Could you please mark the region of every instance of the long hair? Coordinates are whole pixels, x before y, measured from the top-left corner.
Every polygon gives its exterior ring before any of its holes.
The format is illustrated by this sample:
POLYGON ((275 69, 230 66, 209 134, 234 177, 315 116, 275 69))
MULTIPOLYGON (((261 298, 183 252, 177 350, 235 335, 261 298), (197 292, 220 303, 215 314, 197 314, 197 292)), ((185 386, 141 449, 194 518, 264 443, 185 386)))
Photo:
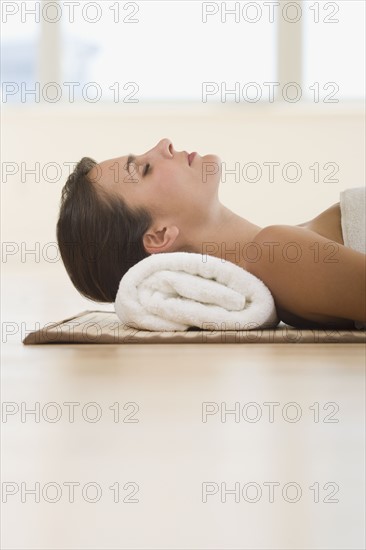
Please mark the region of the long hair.
POLYGON ((153 220, 145 209, 131 210, 121 197, 105 195, 93 184, 88 176, 89 171, 97 164, 95 160, 84 156, 77 164, 74 171, 70 174, 62 190, 59 217, 56 230, 58 244, 61 256, 67 272, 75 288, 85 297, 97 302, 114 302, 121 278, 130 267, 149 255, 143 245, 143 236, 153 220))

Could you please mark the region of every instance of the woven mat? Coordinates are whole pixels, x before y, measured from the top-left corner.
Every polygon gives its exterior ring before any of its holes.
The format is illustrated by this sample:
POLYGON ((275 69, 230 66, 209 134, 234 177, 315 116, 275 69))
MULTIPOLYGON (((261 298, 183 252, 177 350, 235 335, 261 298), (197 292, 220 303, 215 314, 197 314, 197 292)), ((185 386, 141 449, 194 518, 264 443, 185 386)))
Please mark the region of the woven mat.
POLYGON ((186 331, 156 332, 141 330, 121 324, 115 312, 97 311, 86 310, 71 318, 55 323, 50 323, 38 330, 30 333, 22 340, 24 345, 65 343, 74 344, 122 344, 201 343, 236 343, 240 344, 269 343, 366 343, 366 330, 320 329, 302 329, 294 328, 281 322, 276 328, 269 329, 241 330, 231 331, 221 330, 219 325, 213 326, 211 330, 190 329, 186 331))

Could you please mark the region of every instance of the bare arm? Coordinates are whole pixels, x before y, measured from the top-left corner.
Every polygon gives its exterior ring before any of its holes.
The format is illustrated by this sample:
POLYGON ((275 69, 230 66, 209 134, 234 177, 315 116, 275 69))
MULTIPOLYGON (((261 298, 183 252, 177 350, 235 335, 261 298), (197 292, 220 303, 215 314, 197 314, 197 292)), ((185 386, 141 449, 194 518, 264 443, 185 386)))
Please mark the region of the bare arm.
POLYGON ((296 316, 316 322, 344 319, 366 322, 366 255, 341 245, 309 230, 287 225, 272 225, 263 229, 256 237, 257 252, 261 252, 260 259, 250 264, 249 271, 262 280, 270 290, 275 300, 276 307, 296 316))

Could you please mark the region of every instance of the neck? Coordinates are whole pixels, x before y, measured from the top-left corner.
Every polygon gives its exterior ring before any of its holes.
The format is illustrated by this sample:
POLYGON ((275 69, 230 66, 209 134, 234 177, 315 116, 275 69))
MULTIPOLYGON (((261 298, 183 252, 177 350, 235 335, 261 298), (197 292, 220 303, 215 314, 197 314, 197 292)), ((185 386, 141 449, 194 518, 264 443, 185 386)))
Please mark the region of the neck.
POLYGON ((192 251, 200 254, 214 256, 231 262, 246 269, 248 265, 248 258, 251 259, 255 257, 257 251, 252 247, 247 245, 254 240, 256 236, 262 228, 252 223, 236 214, 224 206, 219 202, 217 209, 212 214, 209 221, 205 220, 205 225, 201 229, 199 233, 199 239, 192 246, 192 251))

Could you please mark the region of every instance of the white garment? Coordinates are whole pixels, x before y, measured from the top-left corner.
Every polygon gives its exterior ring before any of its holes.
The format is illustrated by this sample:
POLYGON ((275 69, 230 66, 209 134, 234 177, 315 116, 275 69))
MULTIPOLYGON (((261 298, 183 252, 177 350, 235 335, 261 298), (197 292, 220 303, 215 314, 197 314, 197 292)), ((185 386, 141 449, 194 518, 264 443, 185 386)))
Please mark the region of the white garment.
MULTIPOLYGON (((366 187, 358 187, 356 188, 351 188, 341 192, 340 195, 341 222, 344 245, 355 250, 366 254, 366 187)), ((366 328, 366 323, 355 321, 354 324, 356 329, 361 329, 366 328)))
POLYGON ((366 254, 366 187, 358 187, 356 188, 351 188, 341 192, 340 195, 341 222, 344 245, 355 250, 366 254))
POLYGON ((279 323, 273 297, 266 285, 259 279, 234 263, 211 256, 185 252, 154 254, 142 260, 129 269, 120 282, 115 302, 115 312, 122 323, 136 328, 155 331, 182 331, 195 327, 205 330, 253 330, 262 327, 276 327, 279 323))

